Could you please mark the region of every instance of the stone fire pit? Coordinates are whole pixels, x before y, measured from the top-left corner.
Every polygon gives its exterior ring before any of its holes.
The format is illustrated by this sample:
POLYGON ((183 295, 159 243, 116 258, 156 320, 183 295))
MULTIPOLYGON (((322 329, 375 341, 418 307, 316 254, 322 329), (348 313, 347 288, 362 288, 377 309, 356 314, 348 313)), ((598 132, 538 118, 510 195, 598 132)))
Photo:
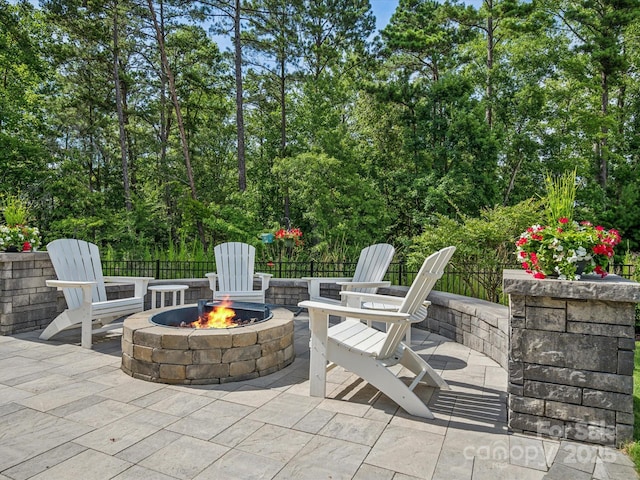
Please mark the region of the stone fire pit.
POLYGON ((124 321, 122 341, 122 370, 133 377, 154 382, 174 384, 212 384, 246 380, 273 373, 289 365, 294 359, 293 334, 293 314, 284 308, 275 308, 271 310, 273 317, 267 321, 246 326, 226 329, 197 329, 160 326, 151 323, 150 318, 159 312, 181 308, 193 308, 194 304, 158 310, 151 310, 132 315, 124 321))

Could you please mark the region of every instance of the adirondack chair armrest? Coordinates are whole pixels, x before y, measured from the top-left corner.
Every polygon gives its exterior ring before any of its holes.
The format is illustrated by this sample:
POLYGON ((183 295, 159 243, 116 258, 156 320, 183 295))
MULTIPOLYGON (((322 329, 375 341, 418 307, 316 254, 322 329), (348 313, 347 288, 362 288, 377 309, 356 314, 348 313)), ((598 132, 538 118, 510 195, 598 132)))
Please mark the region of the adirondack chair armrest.
POLYGON ((254 278, 259 278, 261 281, 261 290, 262 290, 266 291, 267 290, 269 286, 269 282, 273 275, 272 274, 257 272, 254 274, 254 278))
POLYGON ((134 297, 142 297, 146 294, 147 288, 149 281, 154 280, 154 277, 143 277, 121 276, 105 276, 104 279, 105 283, 113 283, 134 284, 134 297))
POLYGON ((388 287, 391 285, 391 281, 368 282, 357 282, 350 281, 346 282, 335 282, 340 286, 344 288, 342 289, 348 291, 356 288, 369 288, 384 287, 388 287))
POLYGON ((311 312, 317 310, 328 315, 356 318, 363 320, 379 321, 387 323, 398 323, 407 322, 411 316, 407 313, 401 313, 392 311, 374 310, 370 310, 345 306, 329 304, 324 302, 303 301, 297 304, 302 308, 306 308, 311 312))
POLYGON ((343 305, 344 304, 357 307, 361 306, 368 309, 392 311, 400 307, 405 297, 398 297, 373 293, 357 292, 356 291, 342 290, 340 293, 343 305))
POLYGON ((339 294, 344 298, 358 298, 362 301, 378 303, 383 303, 396 305, 400 305, 404 301, 404 297, 395 296, 378 294, 374 293, 367 293, 348 291, 343 290, 339 294))
POLYGON ((82 289, 82 303, 88 308, 92 301, 92 290, 95 285, 97 285, 97 281, 78 281, 56 280, 46 280, 46 285, 49 287, 54 287, 58 290, 62 290, 66 288, 78 288, 82 289))
POLYGON ((352 277, 301 277, 301 280, 304 280, 308 282, 321 283, 329 283, 346 282, 351 281, 352 277))
POLYGON ((60 290, 64 288, 79 288, 92 287, 98 283, 95 281, 77 281, 55 280, 46 280, 46 285, 50 287, 54 287, 60 290))
POLYGON ((309 296, 312 301, 319 300, 323 300, 329 302, 334 302, 335 300, 325 298, 320 295, 321 288, 321 284, 331 283, 344 282, 352 280, 352 277, 302 277, 302 281, 303 280, 307 281, 308 285, 308 290, 309 296))
POLYGON ((218 274, 213 272, 211 273, 207 273, 204 275, 208 278, 210 287, 210 288, 215 296, 215 294, 217 285, 217 280, 218 274))

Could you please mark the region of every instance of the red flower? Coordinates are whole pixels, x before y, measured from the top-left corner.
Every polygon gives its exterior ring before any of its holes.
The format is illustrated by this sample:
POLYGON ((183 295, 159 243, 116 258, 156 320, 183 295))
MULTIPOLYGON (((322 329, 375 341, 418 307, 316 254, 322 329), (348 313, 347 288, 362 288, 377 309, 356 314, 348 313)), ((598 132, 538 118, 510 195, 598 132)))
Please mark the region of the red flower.
POLYGON ((530 254, 530 258, 533 264, 536 265, 538 262, 537 254, 535 252, 531 252, 530 254))
POLYGON ((525 270, 530 270, 530 267, 528 262, 524 262, 523 261, 522 266, 525 270))
POLYGON ((533 276, 537 279, 542 279, 546 278, 546 276, 545 274, 540 272, 535 272, 533 276))
POLYGON ((516 246, 521 246, 527 243, 528 241, 529 240, 525 237, 522 237, 518 239, 516 243, 516 246))
POLYGON ((600 226, 596 226, 595 229, 595 230, 599 231, 603 231, 605 230, 604 227, 600 226))
POLYGON ((558 222, 562 224, 567 224, 569 221, 570 220, 566 217, 562 217, 558 219, 558 222))
POLYGON ((604 255, 608 257, 612 257, 614 253, 613 249, 610 245, 604 244, 600 244, 595 246, 594 246, 592 250, 597 255, 604 255))
POLYGON ((562 233, 563 231, 564 230, 560 227, 557 228, 557 233, 562 233))
POLYGON ((274 267, 274 262, 272 261, 268 261, 267 264, 268 267, 274 267))
POLYGON ((599 265, 597 265, 594 270, 597 274, 599 274, 604 278, 608 273, 599 265))
POLYGON ((32 245, 27 241, 26 240, 23 244, 22 251, 30 251, 32 249, 32 245))
POLYGON ((537 234, 533 234, 532 236, 531 234, 531 238, 534 240, 541 241, 543 240, 543 238, 542 236, 537 234))

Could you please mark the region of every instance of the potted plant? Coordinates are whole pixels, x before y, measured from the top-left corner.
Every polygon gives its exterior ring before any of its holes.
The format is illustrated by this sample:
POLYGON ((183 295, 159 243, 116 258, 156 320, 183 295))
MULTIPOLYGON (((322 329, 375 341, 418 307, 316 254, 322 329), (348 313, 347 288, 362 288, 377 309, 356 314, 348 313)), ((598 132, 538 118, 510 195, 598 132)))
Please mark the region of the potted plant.
POLYGON ((1 205, 5 224, 0 226, 0 251, 11 252, 19 252, 36 250, 41 244, 40 233, 37 227, 32 227, 27 225, 29 213, 28 206, 23 200, 16 196, 6 196, 1 205))
POLYGON ((290 248, 297 246, 301 244, 302 231, 298 228, 290 228, 286 229, 282 228, 275 233, 275 238, 280 241, 284 243, 285 247, 290 248))
POLYGON ((545 208, 548 225, 533 225, 520 235, 516 243, 516 255, 523 268, 536 278, 543 279, 550 276, 565 280, 579 280, 582 274, 597 273, 603 277, 607 275, 606 268, 614 254, 614 247, 620 243, 620 235, 616 229, 607 230, 601 226, 595 226, 588 221, 576 222, 573 218, 577 186, 575 169, 554 179, 549 176, 545 178, 546 195, 545 199, 545 208))
POLYGON ((566 280, 579 280, 582 274, 597 273, 603 277, 607 275, 606 267, 614 254, 614 247, 620 243, 620 234, 614 229, 607 230, 600 226, 595 226, 585 221, 581 222, 571 221, 565 217, 560 217, 556 224, 546 226, 534 225, 521 234, 520 238, 516 242, 516 254, 524 269, 535 277, 542 279, 551 276, 566 280))

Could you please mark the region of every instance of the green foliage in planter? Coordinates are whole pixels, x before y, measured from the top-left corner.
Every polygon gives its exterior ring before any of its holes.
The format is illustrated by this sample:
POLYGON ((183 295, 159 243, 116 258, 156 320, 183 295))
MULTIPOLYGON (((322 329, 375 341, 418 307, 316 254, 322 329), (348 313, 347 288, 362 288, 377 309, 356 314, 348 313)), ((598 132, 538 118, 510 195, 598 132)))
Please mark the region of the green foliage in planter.
POLYGON ((559 219, 564 217, 571 221, 573 217, 577 188, 576 180, 576 169, 569 171, 555 178, 550 175, 545 176, 545 185, 546 195, 544 199, 547 224, 555 224, 559 219))
POLYGON ((14 227, 20 225, 27 225, 29 214, 29 209, 27 204, 20 197, 12 195, 7 195, 2 198, 0 206, 2 209, 5 222, 8 227, 14 227))

